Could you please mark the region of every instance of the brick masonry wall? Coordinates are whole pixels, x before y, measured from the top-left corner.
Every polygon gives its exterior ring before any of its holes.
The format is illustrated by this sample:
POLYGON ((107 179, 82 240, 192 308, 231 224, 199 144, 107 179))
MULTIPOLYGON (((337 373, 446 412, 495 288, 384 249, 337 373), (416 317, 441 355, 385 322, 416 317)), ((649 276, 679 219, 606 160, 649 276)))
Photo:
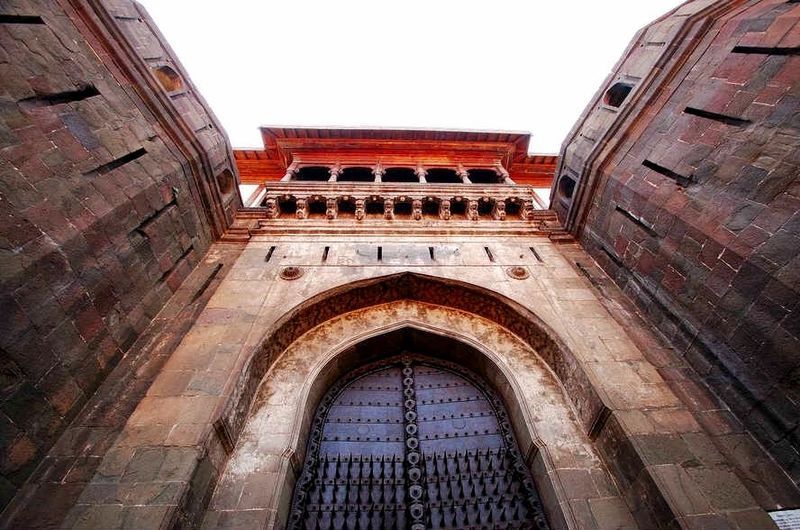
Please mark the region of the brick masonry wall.
POLYGON ((562 219, 613 279, 638 302, 640 309, 755 435, 796 482, 800 481, 800 385, 800 298, 798 294, 800 263, 800 124, 800 6, 795 1, 691 2, 641 32, 564 144, 559 176, 577 183, 573 191, 568 182, 555 184, 552 199, 562 219), (605 90, 619 81, 633 87, 621 105, 610 104, 605 90))
POLYGON ((116 1, 104 3, 21 1, 3 2, 0 8, 0 316, 0 508, 8 503, 62 431, 189 274, 228 223, 239 203, 236 172, 227 138, 145 13, 132 1, 116 1))

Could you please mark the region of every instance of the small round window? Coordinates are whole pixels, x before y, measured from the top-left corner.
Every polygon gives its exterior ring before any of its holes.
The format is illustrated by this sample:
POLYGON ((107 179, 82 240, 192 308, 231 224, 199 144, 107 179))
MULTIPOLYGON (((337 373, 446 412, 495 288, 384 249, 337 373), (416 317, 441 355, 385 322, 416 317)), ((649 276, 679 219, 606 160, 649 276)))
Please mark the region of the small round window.
POLYGON ((572 199, 576 185, 576 181, 572 178, 566 175, 561 177, 559 182, 558 189, 561 196, 567 199, 572 199))
POLYGON ((604 104, 614 107, 620 107, 627 97, 633 88, 633 85, 625 83, 619 82, 611 86, 606 92, 603 99, 604 104))
POLYGON ((153 71, 156 78, 162 86, 167 92, 174 92, 183 89, 184 85, 182 78, 174 69, 168 66, 153 67, 153 71))
POLYGON ((218 174, 216 178, 220 191, 224 195, 229 195, 233 191, 234 179, 233 175, 229 169, 225 169, 225 170, 218 174))

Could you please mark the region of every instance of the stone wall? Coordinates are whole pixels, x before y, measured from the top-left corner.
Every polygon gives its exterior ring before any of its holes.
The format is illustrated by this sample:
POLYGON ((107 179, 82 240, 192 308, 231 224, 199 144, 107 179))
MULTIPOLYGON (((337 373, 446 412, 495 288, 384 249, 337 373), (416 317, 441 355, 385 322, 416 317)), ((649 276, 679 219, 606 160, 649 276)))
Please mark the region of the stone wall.
POLYGON ((225 230, 240 202, 235 168, 226 136, 146 13, 134 2, 119 0, 104 2, 58 2, 19 0, 0 5, 0 361, 2 372, 0 391, 0 506, 5 506, 63 430, 204 255, 211 242, 225 230))
POLYGON ((795 481, 800 481, 800 392, 797 382, 800 377, 800 277, 800 154, 800 4, 783 1, 691 1, 640 32, 564 143, 558 177, 552 193, 553 206, 568 228, 625 292, 638 302, 639 308, 766 447, 795 481))
MULTIPOLYGON (((651 341, 638 344, 631 337, 649 333, 636 319, 616 319, 623 298, 608 299, 592 285, 602 276, 579 246, 552 243, 545 232, 512 235, 502 232, 504 221, 480 221, 466 234, 449 233, 422 221, 411 234, 396 233, 406 221, 355 234, 352 225, 332 219, 325 234, 299 219, 290 230, 273 220, 252 236, 194 324, 162 368, 97 467, 61 526, 82 528, 163 527, 247 528, 270 524, 279 529, 290 491, 273 471, 302 462, 302 441, 272 448, 274 459, 246 476, 228 475, 229 455, 256 462, 260 452, 248 434, 251 412, 260 406, 256 391, 262 381, 281 384, 299 377, 293 370, 280 372, 274 367, 295 347, 304 352, 303 365, 335 357, 343 345, 358 341, 365 327, 377 332, 409 319, 451 331, 487 320, 524 343, 527 354, 511 355, 508 346, 493 346, 494 332, 476 331, 471 342, 493 351, 498 367, 524 357, 548 371, 552 385, 536 386, 528 398, 506 404, 511 409, 532 410, 547 402, 564 400, 573 415, 568 422, 542 422, 538 428, 555 430, 542 452, 555 451, 551 464, 538 458, 532 463, 552 510, 576 528, 608 528, 614 520, 649 528, 679 524, 687 528, 703 528, 712 523, 728 528, 771 527, 765 510, 799 498, 791 482, 781 483, 746 434, 738 432, 725 407, 709 399, 672 358, 651 341), (419 309, 409 318, 385 305, 406 300, 419 309), (728 455, 717 441, 748 447, 749 455, 728 455), (440 310, 459 322, 444 326, 426 318, 440 310), (566 454, 584 443, 600 461, 580 449, 580 462, 566 454), (602 486, 607 472, 617 486, 602 486), (552 388, 565 389, 560 396, 552 396, 552 388), (302 342, 323 334, 327 340, 302 342)), ((262 426, 275 435, 312 414, 313 402, 304 408, 288 405, 297 391, 284 386, 276 398, 288 407, 262 426)), ((523 378, 522 364, 505 372, 523 378)), ((518 432, 523 448, 531 440, 518 432)))

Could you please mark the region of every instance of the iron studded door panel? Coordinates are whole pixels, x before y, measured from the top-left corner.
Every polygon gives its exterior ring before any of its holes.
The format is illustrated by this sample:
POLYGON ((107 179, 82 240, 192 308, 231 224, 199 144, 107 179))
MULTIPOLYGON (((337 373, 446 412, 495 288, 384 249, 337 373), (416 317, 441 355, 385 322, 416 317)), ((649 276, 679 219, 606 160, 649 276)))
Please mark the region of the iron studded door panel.
POLYGON ((300 530, 513 529, 548 528, 528 470, 522 460, 501 402, 492 391, 471 374, 453 364, 408 355, 363 368, 333 386, 320 403, 310 435, 305 464, 295 491, 289 527, 300 530))

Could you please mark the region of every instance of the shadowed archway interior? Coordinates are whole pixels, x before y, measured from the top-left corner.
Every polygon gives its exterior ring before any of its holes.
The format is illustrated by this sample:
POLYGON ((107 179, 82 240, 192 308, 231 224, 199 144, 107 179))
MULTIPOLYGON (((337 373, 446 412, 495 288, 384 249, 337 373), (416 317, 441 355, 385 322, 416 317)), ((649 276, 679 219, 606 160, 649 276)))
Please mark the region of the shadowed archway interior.
POLYGON ((473 363, 455 363, 443 359, 475 359, 449 340, 406 327, 365 341, 348 353, 362 359, 376 359, 348 372, 331 385, 320 400, 309 435, 304 466, 295 488, 289 525, 293 529, 483 529, 549 528, 535 486, 516 441, 503 401, 485 380, 463 366, 473 363))

